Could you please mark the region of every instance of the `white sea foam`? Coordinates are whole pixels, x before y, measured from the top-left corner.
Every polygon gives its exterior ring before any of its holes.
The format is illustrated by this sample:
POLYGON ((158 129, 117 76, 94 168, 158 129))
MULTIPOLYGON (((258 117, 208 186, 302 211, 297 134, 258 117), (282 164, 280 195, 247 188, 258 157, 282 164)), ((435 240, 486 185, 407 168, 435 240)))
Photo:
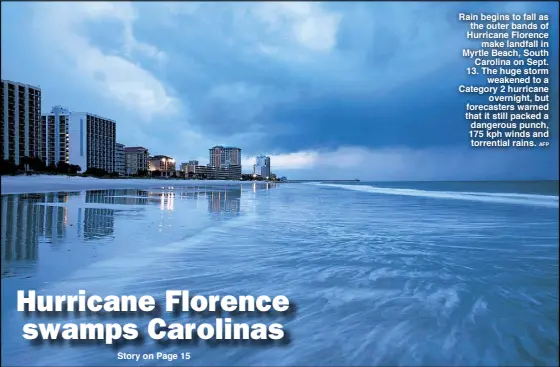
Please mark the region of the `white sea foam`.
POLYGON ((474 201, 495 203, 527 205, 558 208, 559 204, 559 196, 511 193, 466 192, 442 191, 433 191, 414 189, 391 188, 366 185, 325 184, 318 183, 313 185, 328 187, 332 187, 375 194, 409 196, 445 199, 474 201))

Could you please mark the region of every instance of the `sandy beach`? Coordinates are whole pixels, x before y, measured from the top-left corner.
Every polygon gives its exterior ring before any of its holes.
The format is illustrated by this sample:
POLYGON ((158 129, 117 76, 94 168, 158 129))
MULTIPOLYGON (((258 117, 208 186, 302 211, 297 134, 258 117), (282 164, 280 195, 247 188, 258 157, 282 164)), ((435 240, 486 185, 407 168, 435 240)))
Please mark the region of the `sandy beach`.
POLYGON ((211 186, 240 185, 241 181, 200 180, 174 180, 152 179, 101 179, 90 177, 79 177, 48 175, 38 175, 34 176, 1 176, 1 194, 43 193, 48 192, 73 191, 103 189, 130 189, 172 187, 189 187, 211 185, 211 186))
MULTIPOLYGON (((189 365, 182 360, 118 360, 116 349, 103 343, 75 344, 70 339, 58 345, 38 347, 23 337, 23 325, 46 323, 45 315, 17 312, 17 290, 34 290, 43 295, 73 295, 83 289, 90 295, 150 295, 163 306, 166 290, 185 290, 198 295, 285 295, 298 311, 288 315, 227 315, 233 323, 280 323, 291 340, 287 344, 211 343, 204 340, 161 342, 148 336, 151 315, 90 316, 83 314, 57 315, 47 318, 52 324, 111 323, 136 325, 143 339, 117 345, 125 353, 193 353, 193 365, 218 366, 275 365, 314 366, 321 357, 327 366, 436 365, 558 365, 558 196, 546 183, 463 183, 311 184, 283 184, 174 180, 103 180, 44 176, 3 178, 3 191, 61 191, 31 195, 3 195, 1 199, 2 297, 2 365, 13 366, 178 366, 189 365), (98 189, 104 186, 142 187, 98 189), (527 336, 515 343, 517 335, 527 336)), ((217 318, 189 312, 175 314, 162 311, 161 318, 167 323, 207 325, 218 330, 217 318)))

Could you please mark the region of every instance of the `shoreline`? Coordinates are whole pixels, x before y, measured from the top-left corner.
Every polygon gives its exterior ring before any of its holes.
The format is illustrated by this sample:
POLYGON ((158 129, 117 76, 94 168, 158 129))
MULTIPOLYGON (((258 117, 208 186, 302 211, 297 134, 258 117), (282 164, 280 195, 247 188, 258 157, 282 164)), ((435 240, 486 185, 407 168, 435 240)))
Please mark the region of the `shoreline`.
POLYGON ((178 187, 217 186, 236 186, 251 183, 251 181, 200 180, 176 180, 154 179, 104 179, 89 177, 79 177, 51 175, 39 175, 35 176, 2 176, 1 181, 1 195, 42 193, 79 191, 90 190, 117 189, 150 189, 173 186, 178 187))

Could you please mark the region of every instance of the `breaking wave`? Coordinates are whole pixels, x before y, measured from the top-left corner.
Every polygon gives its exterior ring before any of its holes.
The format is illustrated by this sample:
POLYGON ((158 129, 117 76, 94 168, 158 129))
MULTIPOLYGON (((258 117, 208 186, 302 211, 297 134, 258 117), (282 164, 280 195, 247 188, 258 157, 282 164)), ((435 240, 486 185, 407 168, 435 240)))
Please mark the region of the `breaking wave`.
POLYGON ((526 205, 546 207, 559 208, 559 196, 527 194, 506 193, 470 192, 438 191, 433 191, 414 189, 391 188, 385 187, 378 187, 370 185, 353 185, 337 184, 313 183, 313 185, 365 192, 374 194, 393 195, 434 198, 439 199, 462 200, 484 202, 492 203, 509 204, 526 205))

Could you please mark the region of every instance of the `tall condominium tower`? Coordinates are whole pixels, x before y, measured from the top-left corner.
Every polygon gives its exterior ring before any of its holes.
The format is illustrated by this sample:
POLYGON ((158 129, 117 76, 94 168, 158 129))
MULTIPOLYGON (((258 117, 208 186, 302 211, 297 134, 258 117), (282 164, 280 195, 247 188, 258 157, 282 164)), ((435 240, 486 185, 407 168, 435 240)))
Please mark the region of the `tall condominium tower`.
POLYGON ((19 164, 22 157, 39 157, 41 149, 40 141, 41 129, 41 89, 37 87, 1 79, 1 92, 0 115, 1 122, 0 131, 0 140, 2 143, 2 159, 7 160, 12 160, 15 164, 19 164))
POLYGON ((215 147, 209 149, 209 166, 212 167, 215 178, 227 180, 236 180, 241 178, 241 149, 236 147, 213 146, 215 147))
POLYGON ((70 117, 69 131, 70 139, 70 163, 79 165, 84 171, 90 168, 97 168, 102 169, 108 172, 115 172, 116 123, 112 120, 89 113, 71 112, 70 117))
POLYGON ((241 166, 241 149, 236 147, 213 146, 215 147, 209 149, 209 156, 210 166, 219 168, 223 166, 241 166))
POLYGON ((271 175, 270 161, 270 157, 266 156, 260 156, 256 157, 256 163, 254 166, 254 174, 261 177, 265 178, 269 178, 271 175))
POLYGON ((54 106, 51 111, 51 113, 42 115, 41 151, 39 156, 47 166, 54 165, 61 161, 68 163, 70 162, 69 151, 69 124, 70 112, 61 106, 54 106))

